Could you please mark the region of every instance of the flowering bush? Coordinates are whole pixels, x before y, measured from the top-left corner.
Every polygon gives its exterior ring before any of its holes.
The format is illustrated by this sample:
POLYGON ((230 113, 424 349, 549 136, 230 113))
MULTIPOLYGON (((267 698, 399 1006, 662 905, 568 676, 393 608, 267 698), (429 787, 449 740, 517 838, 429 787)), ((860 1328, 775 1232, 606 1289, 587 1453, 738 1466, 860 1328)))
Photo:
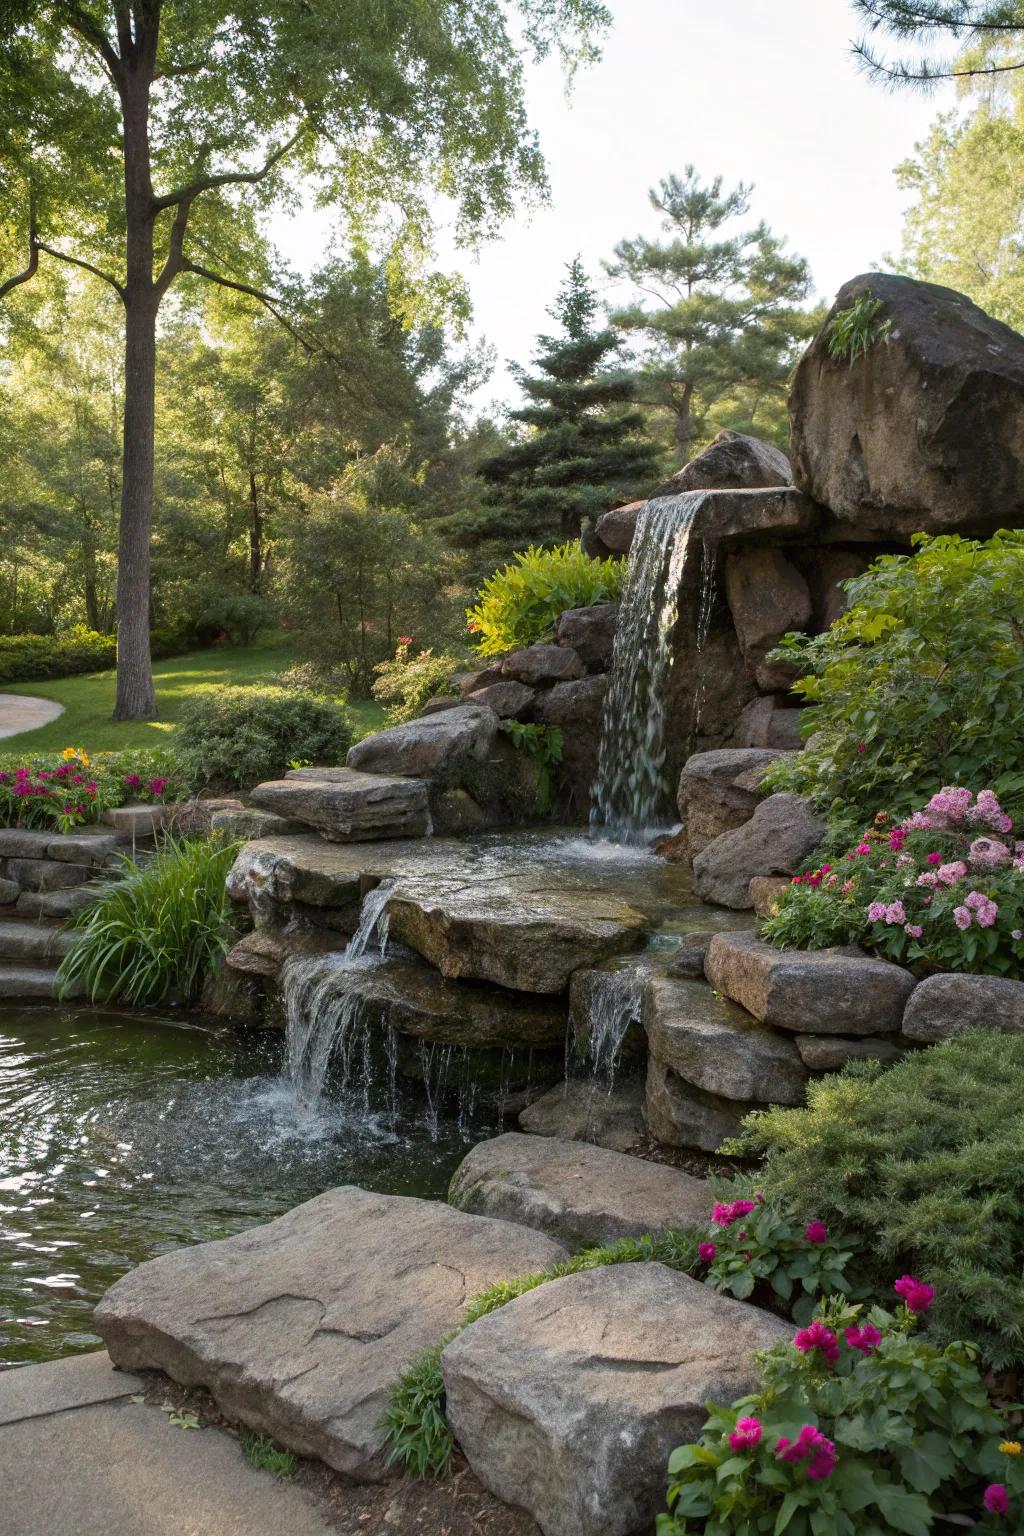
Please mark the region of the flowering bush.
POLYGON ((756 1532, 801 1536, 881 1536, 892 1532, 928 1536, 937 1515, 968 1515, 980 1529, 1020 1530, 1024 1511, 1024 1472, 1020 1445, 1003 1416, 991 1405, 971 1347, 957 1343, 941 1351, 913 1336, 918 1318, 932 1304, 931 1288, 906 1275, 893 1287, 904 1302, 894 1313, 876 1306, 865 1317, 861 1308, 834 1297, 811 1324, 760 1357, 764 1371, 761 1391, 724 1408, 712 1407, 700 1442, 677 1449, 669 1459, 669 1513, 658 1516, 657 1536, 755 1536, 756 1532))
POLYGON ((767 1202, 759 1190, 751 1196, 718 1202, 714 1207, 707 1239, 698 1248, 699 1257, 706 1266, 705 1282, 718 1292, 725 1292, 743 1300, 750 1297, 758 1286, 785 1304, 797 1321, 809 1321, 822 1295, 836 1292, 849 1295, 850 1287, 843 1273, 853 1254, 846 1243, 835 1242, 822 1220, 801 1221, 778 1202, 767 1202))
POLYGON ((105 809, 129 802, 162 803, 180 800, 186 791, 185 782, 167 754, 147 751, 96 754, 93 758, 81 747, 68 747, 60 754, 23 759, 0 757, 0 826, 65 831, 99 821, 105 809))
POLYGON ((451 676, 458 669, 459 659, 453 655, 443 653, 435 655, 431 647, 414 653, 412 636, 399 637, 395 657, 374 666, 375 679, 372 690, 374 697, 387 706, 389 723, 400 723, 417 717, 429 701, 435 697, 452 692, 451 676))
POLYGON ((952 786, 935 793, 925 807, 900 822, 881 812, 860 840, 834 865, 827 862, 796 877, 763 924, 764 937, 783 947, 814 948, 856 940, 891 959, 920 968, 1018 975, 1024 960, 1024 842, 1012 840, 1013 823, 990 788, 975 795, 967 788, 952 786))

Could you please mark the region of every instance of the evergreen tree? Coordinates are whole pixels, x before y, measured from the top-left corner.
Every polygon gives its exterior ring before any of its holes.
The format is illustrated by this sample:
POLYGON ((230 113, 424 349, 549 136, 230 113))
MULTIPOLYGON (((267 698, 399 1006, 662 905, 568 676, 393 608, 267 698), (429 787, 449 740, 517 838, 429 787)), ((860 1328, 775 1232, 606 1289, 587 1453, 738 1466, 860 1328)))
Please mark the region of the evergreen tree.
POLYGON ((724 226, 748 213, 751 188, 742 184, 724 193, 720 176, 705 187, 691 164, 682 178, 671 176, 650 192, 651 203, 662 215, 669 238, 660 242, 642 237, 621 242, 606 269, 612 277, 629 281, 654 304, 640 299, 612 316, 613 322, 647 343, 640 375, 640 398, 671 413, 678 462, 686 463, 701 442, 723 426, 770 429, 772 404, 783 400, 798 346, 812 334, 820 318, 804 308, 811 281, 805 260, 789 254, 764 223, 730 236, 720 234, 724 226))
POLYGON ((938 81, 986 78, 1014 73, 1024 67, 1024 0, 853 0, 854 11, 863 18, 868 33, 853 48, 870 77, 886 85, 908 85, 928 89, 938 81), (930 50, 948 39, 956 45, 957 57, 949 58, 927 51, 915 58, 887 58, 879 53, 870 39, 880 34, 930 50))
POLYGON ((642 493, 659 471, 657 451, 644 432, 644 413, 629 406, 635 395, 634 381, 614 362, 622 344, 613 329, 594 327, 598 301, 578 257, 570 265, 550 315, 561 323, 561 335, 539 336, 533 375, 516 366, 512 370, 529 403, 509 414, 526 429, 520 439, 482 463, 478 472, 490 488, 486 500, 493 513, 477 520, 477 532, 483 536, 502 534, 518 543, 578 537, 585 518, 595 516, 619 502, 642 493))

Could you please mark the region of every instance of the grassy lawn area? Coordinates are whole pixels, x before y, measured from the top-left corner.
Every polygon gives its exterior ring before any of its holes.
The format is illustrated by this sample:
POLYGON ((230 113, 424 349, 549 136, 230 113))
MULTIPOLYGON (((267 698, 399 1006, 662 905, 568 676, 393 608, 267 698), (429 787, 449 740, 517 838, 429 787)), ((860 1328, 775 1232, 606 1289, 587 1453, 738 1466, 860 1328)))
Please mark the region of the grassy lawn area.
MULTIPOLYGON (((159 720, 152 722, 115 723, 111 718, 115 697, 115 672, 111 670, 69 678, 9 685, 0 691, 54 700, 64 706, 64 714, 54 723, 0 742, 3 753, 60 750, 69 745, 81 746, 91 752, 136 747, 172 746, 175 725, 187 703, 200 692, 227 685, 265 683, 292 660, 289 648, 279 644, 236 649, 214 648, 154 664, 159 720)), ((381 706, 372 701, 358 701, 349 706, 360 736, 380 727, 385 716, 381 706)))

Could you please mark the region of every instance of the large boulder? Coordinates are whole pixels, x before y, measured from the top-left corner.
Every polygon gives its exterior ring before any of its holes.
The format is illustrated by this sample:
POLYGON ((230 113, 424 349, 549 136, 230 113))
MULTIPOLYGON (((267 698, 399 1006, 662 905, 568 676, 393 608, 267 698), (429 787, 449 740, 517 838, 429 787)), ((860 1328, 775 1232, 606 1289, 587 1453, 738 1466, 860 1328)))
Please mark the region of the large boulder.
POLYGON ((573 649, 590 672, 602 672, 608 669, 612 657, 619 607, 618 603, 601 603, 585 607, 566 610, 559 619, 556 628, 556 643, 573 649))
POLYGON ((665 1062, 651 1055, 649 1059, 645 1087, 645 1119, 649 1132, 655 1140, 668 1146, 697 1149, 706 1152, 716 1152, 725 1140, 738 1134, 745 1116, 760 1106, 753 1101, 731 1100, 708 1092, 686 1081, 665 1062))
POLYGON ((646 504, 645 500, 637 500, 607 512, 597 518, 594 530, 602 552, 622 555, 628 554, 634 538, 637 520, 641 511, 646 504))
POLYGON ((643 1087, 637 1080, 619 1075, 611 1086, 594 1076, 567 1079, 536 1099, 518 1115, 520 1129, 532 1136, 555 1137, 571 1141, 582 1141, 622 1152, 630 1151, 644 1139, 643 1104, 643 1087))
POLYGON ((758 687, 766 692, 786 688, 792 680, 792 670, 765 660, 766 655, 788 631, 805 629, 811 617, 812 605, 808 586, 798 569, 777 547, 741 549, 729 555, 725 563, 725 590, 744 661, 752 672, 758 687))
POLYGON ((704 489, 751 489, 793 485, 792 473, 788 458, 778 447, 752 436, 724 429, 712 440, 711 444, 668 480, 657 487, 651 497, 657 497, 704 489))
POLYGON ((767 792, 760 789, 760 782, 766 768, 781 755, 779 751, 762 747, 741 749, 727 748, 694 754, 684 764, 678 787, 677 807, 686 831, 687 850, 691 859, 724 833, 739 827, 749 821, 767 792))
POLYGON ((704 847, 692 863, 697 893, 703 900, 740 910, 751 908, 750 883, 754 876, 794 874, 824 837, 826 826, 806 798, 787 792, 780 792, 761 801, 750 820, 734 830, 725 832, 704 847))
POLYGON ((320 777, 298 776, 262 783, 252 791, 251 799, 257 808, 317 830, 327 840, 341 842, 423 836, 431 830, 427 786, 422 780, 346 769, 318 770, 320 777))
POLYGON ((503 674, 531 687, 569 681, 584 676, 585 668, 579 655, 567 644, 536 644, 512 653, 502 663, 503 674))
POLYGON ((808 1075, 794 1041, 757 1022, 742 1008, 715 993, 704 981, 657 976, 650 979, 644 994, 643 1019, 650 1054, 692 1086, 729 1100, 797 1105, 803 1103, 808 1075))
POLYGON ((656 1511, 664 1505, 666 1461, 673 1448, 698 1439, 710 1402, 727 1403, 758 1388, 758 1374, 752 1355, 790 1336, 793 1329, 760 1309, 717 1295, 699 1282, 653 1262, 604 1267, 546 1283, 478 1321, 447 1346, 442 1357, 449 1420, 474 1472, 483 1484, 506 1501, 527 1508, 545 1536, 630 1536, 652 1528, 656 1511))
POLYGON ((856 1060, 871 1060, 889 1063, 902 1059, 906 1052, 906 1047, 897 1041, 872 1037, 860 1039, 799 1034, 794 1039, 804 1065, 812 1070, 832 1073, 841 1072, 848 1062, 856 1060))
POLYGON ((591 790, 597 774, 604 705, 608 687, 608 676, 599 674, 557 684, 539 696, 536 718, 542 725, 558 728, 562 734, 562 757, 558 772, 572 809, 584 816, 589 810, 591 790))
POLYGON ((501 719, 522 719, 526 717, 534 703, 536 695, 533 689, 510 678, 504 678, 467 695, 466 702, 490 708, 501 719))
POLYGON ((906 1004, 916 984, 912 973, 890 962, 868 958, 858 950, 828 949, 813 951, 780 950, 752 934, 732 933, 715 935, 706 957, 706 975, 712 986, 742 1006, 758 1020, 787 1031, 811 1034, 861 1036, 898 1033, 906 1004))
POLYGON ((459 1324, 467 1297, 497 1281, 547 1267, 565 1257, 565 1249, 529 1228, 467 1215, 441 1203, 373 1194, 343 1186, 302 1204, 276 1220, 219 1242, 197 1244, 166 1253, 125 1274, 101 1299, 93 1318, 115 1364, 125 1369, 158 1369, 185 1386, 205 1386, 227 1416, 271 1437, 298 1454, 318 1458, 349 1476, 374 1482, 386 1474, 381 1451, 381 1420, 389 1392, 412 1358, 459 1324))
POLYGON ((492 709, 475 704, 466 704, 386 729, 360 741, 349 750, 347 761, 349 768, 373 775, 404 775, 422 779, 451 780, 467 761, 481 762, 486 759, 498 730, 498 718, 492 709))
POLYGON ((827 320, 796 368, 790 399, 793 467, 796 484, 831 512, 835 537, 908 541, 916 531, 984 536, 1024 521, 1024 338, 953 290, 904 277, 871 272, 843 285, 827 320), (878 319, 889 328, 855 361, 829 355, 828 339, 835 315, 868 295, 881 303, 878 319))
POLYGON ((579 1141, 509 1133, 475 1146, 454 1172, 448 1200, 462 1210, 524 1224, 546 1233, 573 1250, 669 1229, 702 1227, 709 1218, 710 1201, 706 1184, 683 1171, 579 1141))
POLYGON ((970 1028, 984 1028, 1010 1034, 1024 1033, 1024 982, 986 975, 948 974, 929 977, 922 981, 911 996, 903 1018, 903 1034, 912 1040, 929 1043, 951 1038, 970 1028))
POLYGON ((742 710, 736 723, 732 745, 737 748, 759 747, 773 749, 777 752, 799 750, 803 744, 801 726, 802 710, 781 704, 777 695, 756 697, 742 710))

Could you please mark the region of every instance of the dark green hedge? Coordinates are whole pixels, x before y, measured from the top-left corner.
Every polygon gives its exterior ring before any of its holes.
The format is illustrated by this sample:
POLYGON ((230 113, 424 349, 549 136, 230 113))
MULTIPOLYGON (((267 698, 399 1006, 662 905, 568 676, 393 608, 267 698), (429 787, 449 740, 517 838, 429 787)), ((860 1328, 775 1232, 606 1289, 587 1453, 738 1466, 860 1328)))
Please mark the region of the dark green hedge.
MULTIPOLYGON (((0 637, 0 685, 38 680, 54 679, 113 668, 116 663, 116 636, 96 633, 80 625, 71 630, 51 635, 26 634, 0 637)), ((157 659, 181 654, 189 649, 194 640, 190 635, 165 626, 153 632, 151 637, 152 655, 157 659)))

